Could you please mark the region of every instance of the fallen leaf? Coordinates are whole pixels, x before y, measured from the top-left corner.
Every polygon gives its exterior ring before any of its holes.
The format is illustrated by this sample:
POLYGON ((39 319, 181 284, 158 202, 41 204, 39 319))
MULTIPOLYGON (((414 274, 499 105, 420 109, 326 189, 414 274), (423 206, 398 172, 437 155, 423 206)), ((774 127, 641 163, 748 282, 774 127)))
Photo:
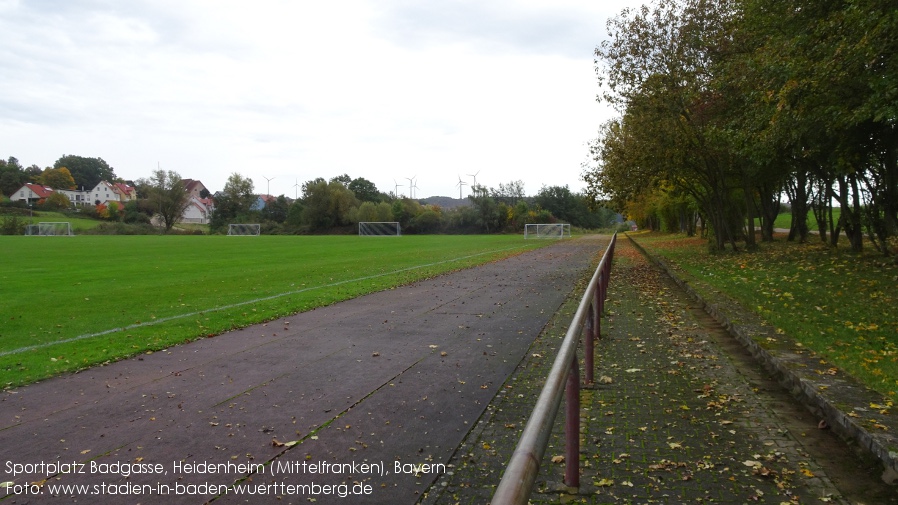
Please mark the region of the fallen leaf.
POLYGON ((562 463, 565 461, 565 457, 560 455, 556 455, 551 458, 551 462, 554 463, 562 463))

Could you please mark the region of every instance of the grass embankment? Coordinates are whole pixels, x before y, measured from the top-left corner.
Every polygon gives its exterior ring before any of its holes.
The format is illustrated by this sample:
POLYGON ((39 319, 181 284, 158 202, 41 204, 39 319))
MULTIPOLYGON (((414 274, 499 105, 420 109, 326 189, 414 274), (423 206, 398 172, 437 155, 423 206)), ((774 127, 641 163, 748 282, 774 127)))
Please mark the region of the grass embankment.
MULTIPOLYGON (((774 227, 777 229, 783 229, 787 230, 790 229, 792 222, 792 213, 779 213, 774 222, 774 227)), ((818 231, 818 224, 812 212, 809 212, 807 216, 807 221, 808 229, 812 231, 818 231)), ((834 222, 837 222, 840 216, 840 208, 833 208, 833 216, 834 222)))
POLYGON ((398 237, 318 236, 309 237, 287 236, 236 237, 218 236, 118 236, 18 237, 0 236, 0 294, 0 387, 6 388, 39 380, 58 373, 75 370, 269 320, 493 260, 545 245, 546 241, 525 241, 519 236, 412 236, 398 237))
POLYGON ((4 214, 2 209, 0 209, 0 219, 14 216, 27 224, 37 224, 40 222, 69 222, 75 234, 95 228, 104 221, 95 219, 72 217, 63 213, 44 211, 35 211, 30 214, 26 211, 21 211, 14 214, 10 213, 4 214))
POLYGON ((644 233, 631 236, 649 251, 680 267, 687 280, 700 292, 705 285, 728 294, 784 334, 817 353, 825 360, 865 383, 869 387, 893 398, 898 396, 898 264, 875 253, 857 254, 841 248, 834 249, 819 243, 800 244, 787 242, 781 237, 773 243, 762 243, 759 251, 750 253, 710 253, 704 239, 666 234, 644 233))

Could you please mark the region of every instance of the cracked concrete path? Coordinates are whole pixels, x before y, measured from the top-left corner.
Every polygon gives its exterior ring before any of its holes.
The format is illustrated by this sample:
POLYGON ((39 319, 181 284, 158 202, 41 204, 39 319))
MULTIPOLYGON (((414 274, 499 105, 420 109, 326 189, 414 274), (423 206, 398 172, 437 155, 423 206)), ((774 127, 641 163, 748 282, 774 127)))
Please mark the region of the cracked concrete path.
POLYGON ((281 503, 331 502, 414 504, 438 475, 534 340, 607 244, 607 237, 592 237, 562 242, 501 261, 374 294, 241 330, 6 392, 0 399, 0 482, 12 482, 22 493, 6 497, 5 503, 281 503))

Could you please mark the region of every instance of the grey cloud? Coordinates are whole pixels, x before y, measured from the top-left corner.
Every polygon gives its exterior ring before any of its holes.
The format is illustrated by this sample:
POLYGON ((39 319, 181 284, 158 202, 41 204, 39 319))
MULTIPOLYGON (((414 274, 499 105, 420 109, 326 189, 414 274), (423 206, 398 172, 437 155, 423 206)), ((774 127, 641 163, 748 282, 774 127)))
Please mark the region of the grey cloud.
POLYGON ((438 45, 462 39, 470 41, 481 49, 491 52, 517 52, 560 55, 575 58, 589 57, 603 33, 605 21, 593 13, 564 9, 540 8, 526 8, 512 4, 501 4, 492 2, 459 1, 433 2, 401 1, 386 5, 380 13, 380 30, 382 36, 406 47, 416 47, 438 45))

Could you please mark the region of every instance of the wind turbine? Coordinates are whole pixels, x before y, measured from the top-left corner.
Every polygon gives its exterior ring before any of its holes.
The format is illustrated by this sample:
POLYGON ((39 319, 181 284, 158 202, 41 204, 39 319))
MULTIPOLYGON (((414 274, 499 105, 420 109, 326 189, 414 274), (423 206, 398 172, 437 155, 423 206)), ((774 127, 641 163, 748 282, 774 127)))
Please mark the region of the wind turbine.
POLYGON ((267 182, 267 192, 266 196, 270 196, 270 181, 274 179, 274 177, 270 178, 263 176, 263 178, 265 178, 267 182))
POLYGON ((294 185, 295 191, 295 200, 298 200, 298 189, 300 185, 298 183, 298 179, 296 179, 296 184, 294 185))
POLYGON ((459 198, 460 200, 463 199, 462 193, 462 189, 464 185, 467 185, 467 183, 463 182, 459 175, 459 179, 457 185, 459 188, 459 198))
POLYGON ((466 174, 469 176, 473 177, 473 186, 477 186, 476 180, 476 176, 479 174, 479 170, 474 174, 466 174))
POLYGON ((406 178, 409 182, 409 190, 410 188, 409 194, 409 198, 413 199, 414 197, 413 188, 414 190, 414 179, 418 176, 414 176, 411 178, 406 178))
POLYGON ((398 191, 398 187, 404 187, 404 185, 399 185, 396 180, 395 178, 394 181, 395 186, 394 193, 394 194, 397 199, 399 196, 398 191))

